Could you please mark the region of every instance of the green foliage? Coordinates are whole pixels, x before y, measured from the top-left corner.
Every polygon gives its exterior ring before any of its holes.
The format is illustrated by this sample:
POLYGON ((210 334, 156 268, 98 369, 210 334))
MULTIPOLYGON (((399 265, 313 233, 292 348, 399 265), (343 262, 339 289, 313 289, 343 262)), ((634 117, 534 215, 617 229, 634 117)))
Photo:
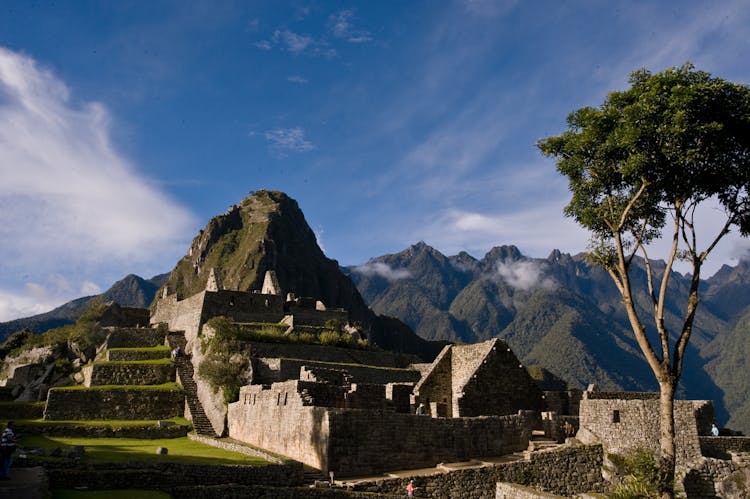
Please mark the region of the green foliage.
POLYGON ((108 309, 110 305, 99 298, 96 298, 88 305, 86 309, 79 317, 76 322, 77 324, 94 323, 101 319, 104 312, 108 309))
POLYGON ((612 490, 611 497, 615 499, 627 499, 659 497, 662 490, 672 490, 673 484, 672 474, 661 469, 651 450, 639 447, 630 450, 622 456, 613 454, 608 456, 617 469, 618 474, 622 477, 619 483, 612 490))
POLYGON ((567 177, 573 197, 564 212, 592 233, 593 246, 600 249, 605 262, 615 233, 625 236, 625 246, 647 242, 659 236, 670 212, 691 207, 713 197, 719 200, 730 220, 746 236, 750 229, 750 88, 713 77, 686 64, 653 75, 644 69, 631 73, 631 89, 610 93, 599 108, 586 107, 573 112, 568 116, 568 132, 539 141, 537 145, 545 155, 557 157, 557 169, 567 177))

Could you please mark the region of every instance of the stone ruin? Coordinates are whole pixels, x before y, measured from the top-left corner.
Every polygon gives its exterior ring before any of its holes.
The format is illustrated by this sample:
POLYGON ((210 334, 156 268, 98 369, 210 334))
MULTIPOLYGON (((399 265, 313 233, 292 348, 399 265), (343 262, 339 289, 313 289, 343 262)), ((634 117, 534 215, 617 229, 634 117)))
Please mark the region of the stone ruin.
MULTIPOLYGON (((342 349, 317 345, 254 343, 250 360, 252 375, 248 384, 240 388, 238 401, 226 404, 196 372, 201 359, 200 341, 209 318, 223 316, 234 322, 283 323, 292 328, 319 327, 332 319, 345 324, 349 315, 343 310, 330 310, 312 298, 283 297, 275 276, 267 273, 262 292, 247 293, 221 289, 220 277, 212 272, 205 290, 182 301, 167 293, 158 301, 150 317, 151 327, 144 327, 145 314, 136 310, 114 311, 120 326, 113 327, 95 362, 83 367, 81 383, 85 389, 50 388, 42 416, 49 420, 116 419, 165 419, 183 415, 193 422, 196 433, 213 437, 222 435, 296 460, 325 473, 341 477, 379 474, 389 470, 431 467, 441 463, 486 458, 535 449, 536 434, 560 443, 566 440, 561 428, 566 420, 574 425, 583 448, 568 450, 587 463, 577 487, 601 487, 600 457, 641 446, 658 451, 658 397, 654 394, 600 392, 593 389, 583 392, 558 386, 551 390, 535 381, 503 340, 496 339, 473 345, 447 345, 431 364, 418 363, 416 358, 384 351, 342 349), (174 363, 139 364, 142 360, 164 358, 177 345, 186 353, 174 363), (157 386, 177 380, 183 389, 157 386), (168 346, 149 353, 143 347, 168 346), (421 403, 426 411, 416 414, 421 403)), ((714 409, 709 401, 677 401, 675 407, 678 434, 677 447, 681 482, 689 497, 743 497, 747 490, 736 491, 742 476, 749 475, 750 438, 709 436, 714 409)), ((569 496, 572 482, 555 486, 555 478, 530 464, 525 468, 529 483, 569 496)), ((500 482, 513 478, 512 466, 504 471, 494 468, 475 473, 473 479, 500 482)), ((537 497, 508 483, 497 487, 497 497, 537 497)), ((361 490, 390 493, 402 483, 382 480, 361 490)), ((553 463, 561 469, 569 468, 557 458, 532 454, 531 463, 553 463)), ((452 486, 434 477, 435 487, 452 486)), ((27 372, 17 368, 19 380, 27 372)))

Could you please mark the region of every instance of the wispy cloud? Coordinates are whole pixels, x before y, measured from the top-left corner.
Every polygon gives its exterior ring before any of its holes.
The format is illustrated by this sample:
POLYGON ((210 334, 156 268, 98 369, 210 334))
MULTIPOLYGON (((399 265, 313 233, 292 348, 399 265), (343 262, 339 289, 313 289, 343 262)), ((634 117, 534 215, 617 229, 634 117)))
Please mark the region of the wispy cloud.
POLYGON ((298 34, 288 30, 276 30, 273 36, 273 40, 275 43, 279 43, 283 45, 287 51, 297 54, 303 51, 313 44, 314 41, 312 37, 307 35, 298 34))
POLYGON ((389 265, 383 262, 368 262, 368 263, 353 268, 353 272, 367 276, 378 276, 384 278, 390 282, 411 277, 411 273, 408 269, 398 268, 394 269, 389 265))
POLYGON ((308 79, 298 75, 287 76, 287 81, 298 84, 304 84, 308 83, 308 79))
POLYGON ((292 128, 279 128, 266 131, 264 135, 270 147, 279 154, 283 156, 289 153, 299 153, 306 152, 316 149, 315 144, 305 138, 305 131, 300 127, 294 127, 292 128))
MULTIPOLYGON (((111 120, 105 106, 95 102, 75 104, 66 85, 50 71, 28 57, 0 47, 0 189, 0 239, 5 242, 0 246, 0 274, 4 276, 4 286, 36 281, 62 267, 78 271, 78 277, 101 266, 136 265, 154 258, 154 248, 171 251, 182 245, 193 222, 191 214, 159 191, 136 171, 135 167, 114 148, 110 140, 111 120)), ((5 310, 12 309, 18 305, 7 305, 11 290, 4 289, 5 310)))
POLYGON ((518 0, 460 0, 464 7, 467 11, 478 16, 493 17, 507 13, 511 10, 518 4, 518 0))
POLYGON ((346 9, 331 15, 328 20, 328 28, 332 35, 338 38, 344 39, 351 43, 364 43, 372 40, 371 34, 367 30, 355 28, 352 23, 354 16, 353 10, 346 9))
POLYGON ((544 265, 540 262, 528 260, 497 261, 496 268, 497 274, 502 280, 515 289, 526 291, 539 288, 550 290, 558 286, 555 280, 550 277, 545 276, 545 272, 544 265))
POLYGON ((264 50, 271 50, 275 47, 295 55, 299 55, 303 54, 315 57, 323 57, 329 59, 337 56, 337 51, 333 48, 329 47, 325 39, 317 39, 310 35, 297 33, 287 29, 276 29, 270 39, 260 40, 254 43, 255 47, 264 50))

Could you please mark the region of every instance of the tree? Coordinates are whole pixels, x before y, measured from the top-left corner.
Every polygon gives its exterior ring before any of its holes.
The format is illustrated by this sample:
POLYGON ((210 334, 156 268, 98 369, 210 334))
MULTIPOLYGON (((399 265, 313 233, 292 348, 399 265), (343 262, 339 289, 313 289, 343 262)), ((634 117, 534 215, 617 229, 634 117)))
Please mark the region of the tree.
MULTIPOLYGON (((655 74, 643 69, 631 73, 629 89, 610 93, 598 108, 584 107, 568 115, 568 129, 560 135, 542 139, 537 144, 542 153, 556 158, 558 171, 568 177, 572 198, 563 212, 592 233, 590 259, 606 268, 620 293, 633 333, 660 387, 660 445, 662 469, 673 479, 675 466, 674 394, 682 373, 683 358, 689 341, 699 300, 701 268, 709 255, 723 237, 734 229, 746 237, 750 231, 750 87, 714 77, 687 64, 655 74), (666 296, 672 269, 678 259, 691 265, 691 282, 680 327, 669 330, 664 317, 666 296), (643 257, 647 278, 645 284, 654 310, 648 310, 659 339, 652 342, 634 301, 634 283, 629 272, 637 255, 643 257), (699 235, 708 237, 704 246, 699 243, 696 211, 700 206, 715 203, 721 208, 722 222, 717 226, 703 227, 699 235), (648 244, 662 237, 670 242, 663 274, 652 268, 648 244)), ((673 490, 662 490, 663 496, 672 497, 673 490)))

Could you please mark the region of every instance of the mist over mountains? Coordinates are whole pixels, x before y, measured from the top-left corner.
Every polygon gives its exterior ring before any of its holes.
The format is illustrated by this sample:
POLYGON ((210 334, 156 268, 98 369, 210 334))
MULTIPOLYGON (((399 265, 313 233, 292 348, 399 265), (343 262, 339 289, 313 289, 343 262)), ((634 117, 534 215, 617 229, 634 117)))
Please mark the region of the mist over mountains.
MULTIPOLYGON (((400 318, 423 338, 471 343, 497 337, 505 339, 524 363, 541 365, 580 389, 593 382, 604 389, 657 390, 658 386, 634 339, 618 291, 604 270, 587 262, 583 254, 569 255, 555 250, 546 258, 527 258, 514 246, 497 246, 479 260, 464 252, 448 257, 421 241, 398 253, 375 257, 362 266, 346 268, 365 300, 376 313, 400 318)), ((715 275, 701 283, 702 300, 689 346, 679 397, 715 400, 718 420, 747 432, 750 428, 750 367, 744 363, 750 351, 746 334, 750 331, 750 262, 743 261, 736 267, 723 266, 715 275)), ((673 331, 681 324, 690 278, 673 272, 668 292, 666 322, 673 331)), ((648 327, 650 301, 643 288, 635 297, 643 319, 648 327)), ((641 260, 634 267, 634 282, 645 283, 645 272, 641 260)), ((652 264, 658 276, 664 273, 664 263, 657 261, 652 264)))
MULTIPOLYGON (((605 271, 586 262, 584 255, 568 255, 555 250, 546 258, 528 258, 514 246, 497 246, 480 259, 463 252, 449 257, 421 242, 400 252, 373 258, 362 266, 342 267, 324 255, 296 202, 281 192, 260 190, 207 223, 171 272, 146 280, 130 274, 99 296, 78 298, 48 313, 0 324, 0 340, 25 327, 39 333, 74 321, 94 299, 117 302, 123 306, 149 306, 163 285, 184 298, 204 289, 210 268, 218 274, 225 288, 247 291, 260 288, 265 270, 275 270, 283 290, 320 299, 328 306, 348 309, 353 319, 364 324, 372 342, 384 348, 418 355, 429 361, 446 341, 472 343, 498 337, 507 341, 524 364, 542 366, 578 389, 596 382, 602 389, 657 390, 657 385, 633 337, 619 294, 605 271)), ((702 298, 685 361, 680 398, 714 399, 719 423, 750 433, 750 298, 750 262, 743 261, 735 267, 726 266, 700 284, 702 298)), ((665 321, 673 331, 681 321, 690 279, 675 272, 670 281, 665 321)), ((635 299, 648 326, 650 301, 642 289, 635 299)), ((635 282, 646 282, 642 262, 638 261, 633 270, 635 282)), ((664 263, 652 262, 657 274, 664 272, 664 263)))

